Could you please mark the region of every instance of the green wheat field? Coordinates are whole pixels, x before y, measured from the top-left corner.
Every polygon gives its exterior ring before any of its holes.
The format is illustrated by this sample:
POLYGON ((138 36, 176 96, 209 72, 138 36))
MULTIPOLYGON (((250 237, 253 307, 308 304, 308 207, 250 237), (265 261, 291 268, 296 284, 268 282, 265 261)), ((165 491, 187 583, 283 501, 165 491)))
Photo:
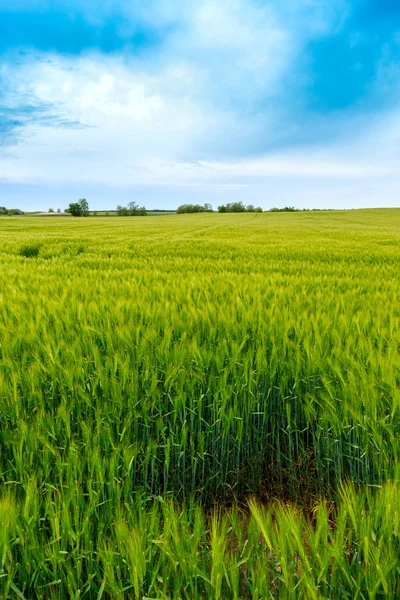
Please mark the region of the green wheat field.
POLYGON ((388 599, 400 598, 400 209, 325 212, 179 215, 132 218, 0 218, 0 598, 25 599, 146 600, 388 599))

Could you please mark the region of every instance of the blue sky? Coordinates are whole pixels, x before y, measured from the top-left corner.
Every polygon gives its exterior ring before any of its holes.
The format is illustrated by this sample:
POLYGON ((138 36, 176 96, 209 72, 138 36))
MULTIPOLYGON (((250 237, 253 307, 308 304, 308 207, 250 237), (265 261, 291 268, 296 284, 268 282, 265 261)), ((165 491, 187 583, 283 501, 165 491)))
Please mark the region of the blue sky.
POLYGON ((133 199, 150 208, 172 208, 183 202, 211 202, 215 207, 222 202, 241 200, 266 207, 281 206, 348 208, 375 206, 397 206, 400 202, 400 3, 396 0, 213 0, 103 0, 102 4, 91 0, 0 0, 0 204, 30 210, 64 207, 81 196, 87 197, 92 208, 110 208, 133 199))

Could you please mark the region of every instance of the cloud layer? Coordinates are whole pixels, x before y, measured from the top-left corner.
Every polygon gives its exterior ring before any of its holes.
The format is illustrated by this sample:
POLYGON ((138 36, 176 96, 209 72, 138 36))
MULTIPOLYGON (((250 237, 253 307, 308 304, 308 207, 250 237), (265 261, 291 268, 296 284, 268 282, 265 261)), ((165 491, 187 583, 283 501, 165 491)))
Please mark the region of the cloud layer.
POLYGON ((396 204, 399 190, 397 137, 400 123, 398 78, 400 34, 394 26, 397 6, 388 0, 377 9, 367 1, 351 3, 340 0, 277 3, 253 0, 190 1, 181 6, 171 0, 145 1, 117 0, 98 4, 76 0, 68 2, 3 0, 0 11, 0 183, 6 204, 18 203, 23 208, 47 208, 40 203, 53 199, 61 203, 85 194, 95 208, 113 208, 121 197, 143 199, 152 207, 172 207, 193 197, 213 204, 238 198, 265 206, 282 205, 345 207, 396 204), (1 35, 13 24, 16 35, 1 35))

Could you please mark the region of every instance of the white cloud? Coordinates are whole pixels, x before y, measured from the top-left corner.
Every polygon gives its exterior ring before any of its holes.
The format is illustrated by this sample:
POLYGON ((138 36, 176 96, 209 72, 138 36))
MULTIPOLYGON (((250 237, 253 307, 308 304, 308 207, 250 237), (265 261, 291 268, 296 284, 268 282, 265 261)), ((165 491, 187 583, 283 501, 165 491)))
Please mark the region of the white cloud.
MULTIPOLYGON (((191 10, 182 9, 180 30, 163 45, 158 54, 144 57, 91 54, 73 57, 44 54, 29 55, 10 67, 7 78, 10 83, 9 98, 20 99, 37 107, 45 107, 46 115, 53 118, 53 126, 30 122, 20 133, 19 144, 12 154, 20 160, 3 162, 2 169, 10 177, 18 172, 26 178, 88 177, 101 163, 100 175, 114 182, 128 183, 134 178, 133 173, 149 171, 148 163, 157 164, 186 159, 215 158, 228 154, 243 153, 254 141, 261 129, 265 132, 275 129, 273 109, 267 113, 259 111, 258 104, 263 97, 277 97, 285 70, 290 64, 290 45, 287 32, 280 28, 271 8, 256 8, 243 0, 223 0, 219 2, 192 3, 191 10), (68 121, 81 123, 85 128, 67 130, 64 124, 68 121), (63 127, 56 127, 57 118, 62 120, 63 127)), ((178 18, 176 3, 163 2, 157 5, 150 3, 150 13, 155 11, 163 24, 178 18)), ((135 18, 141 20, 144 14, 140 4, 135 6, 135 18)), ((123 6, 127 12, 134 4, 126 2, 123 6)))
MULTIPOLYGON (((20 96, 33 96, 37 103, 52 106, 51 112, 84 124, 84 128, 46 126, 31 124, 23 129, 23 141, 4 155, 0 168, 0 178, 18 182, 49 182, 78 181, 118 186, 146 185, 163 186, 225 186, 229 189, 258 186, 270 178, 320 178, 363 179, 394 176, 398 169, 396 150, 400 121, 397 114, 370 124, 361 137, 315 148, 311 146, 254 157, 212 159, 213 135, 235 131, 234 115, 214 109, 192 97, 191 90, 195 73, 187 66, 167 65, 156 74, 147 74, 121 58, 93 55, 74 59, 54 57, 29 62, 18 69, 15 79, 20 96), (203 150, 210 134, 210 158, 204 159, 203 150), (184 160, 196 148, 200 149, 198 159, 184 160)), ((244 128, 243 119, 238 126, 244 128)))

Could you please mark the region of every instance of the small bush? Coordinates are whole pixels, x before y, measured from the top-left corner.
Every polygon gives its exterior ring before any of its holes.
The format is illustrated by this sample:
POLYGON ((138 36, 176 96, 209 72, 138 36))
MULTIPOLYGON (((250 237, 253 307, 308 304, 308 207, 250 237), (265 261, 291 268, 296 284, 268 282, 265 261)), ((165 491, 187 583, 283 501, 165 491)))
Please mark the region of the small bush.
POLYGON ((27 258, 34 258, 38 256, 40 248, 39 245, 29 244, 31 245, 26 245, 21 248, 19 252, 19 255, 24 257, 27 258))

